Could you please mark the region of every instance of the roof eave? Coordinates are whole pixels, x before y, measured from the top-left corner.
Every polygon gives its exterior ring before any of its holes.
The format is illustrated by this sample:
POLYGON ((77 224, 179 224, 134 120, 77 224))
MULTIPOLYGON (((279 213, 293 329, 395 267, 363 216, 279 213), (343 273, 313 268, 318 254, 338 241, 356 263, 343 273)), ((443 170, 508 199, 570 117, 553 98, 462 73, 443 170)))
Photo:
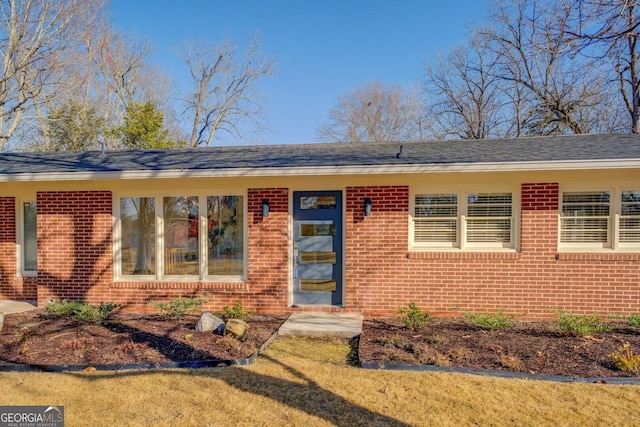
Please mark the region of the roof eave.
POLYGON ((640 159, 609 159, 605 160, 538 161, 523 162, 446 163, 436 164, 372 165, 334 166, 278 167, 250 168, 234 168, 198 170, 181 169, 164 170, 110 171, 86 172, 37 173, 4 174, 0 176, 0 182, 30 182, 140 179, 213 178, 242 177, 312 176, 319 175, 360 175, 393 174, 448 173, 539 171, 580 170, 619 169, 640 168, 640 159))

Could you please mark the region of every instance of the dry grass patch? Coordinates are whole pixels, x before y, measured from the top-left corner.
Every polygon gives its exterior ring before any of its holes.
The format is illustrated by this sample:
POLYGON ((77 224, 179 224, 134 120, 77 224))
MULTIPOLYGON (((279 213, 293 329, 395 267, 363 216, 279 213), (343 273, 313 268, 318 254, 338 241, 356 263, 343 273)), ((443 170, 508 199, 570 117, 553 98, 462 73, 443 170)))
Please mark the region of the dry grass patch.
POLYGON ((601 384, 571 384, 482 377, 462 374, 362 370, 349 364, 351 349, 346 341, 279 337, 254 366, 196 370, 76 374, 19 373, 0 373, 3 392, 0 396, 0 405, 64 405, 68 426, 121 425, 187 426, 206 425, 211 426, 300 425, 329 426, 333 425, 374 426, 439 425, 555 425, 560 421, 566 425, 640 425, 640 386, 620 386, 601 384))

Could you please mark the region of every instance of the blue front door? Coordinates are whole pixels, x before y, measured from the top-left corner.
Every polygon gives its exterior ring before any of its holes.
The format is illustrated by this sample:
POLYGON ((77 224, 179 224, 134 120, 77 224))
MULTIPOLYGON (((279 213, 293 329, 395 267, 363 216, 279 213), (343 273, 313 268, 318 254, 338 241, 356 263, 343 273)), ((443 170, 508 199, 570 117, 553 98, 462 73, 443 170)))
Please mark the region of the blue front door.
POLYGON ((342 244, 343 229, 342 222, 342 191, 307 191, 293 193, 294 240, 293 245, 294 266, 293 271, 293 305, 343 305, 342 267, 343 263, 342 244))

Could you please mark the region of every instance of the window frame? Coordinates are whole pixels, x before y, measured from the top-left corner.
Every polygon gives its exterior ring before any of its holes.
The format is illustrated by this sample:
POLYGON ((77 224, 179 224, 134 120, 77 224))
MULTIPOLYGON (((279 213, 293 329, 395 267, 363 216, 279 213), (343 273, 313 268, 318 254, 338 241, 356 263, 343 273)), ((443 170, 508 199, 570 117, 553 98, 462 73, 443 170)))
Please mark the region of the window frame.
POLYGON ((247 190, 238 191, 225 189, 221 190, 203 192, 202 190, 192 191, 184 190, 184 194, 173 192, 125 192, 114 194, 113 207, 114 222, 113 233, 114 281, 161 282, 241 282, 246 281, 247 274, 248 232, 247 190), (243 198, 242 215, 243 237, 242 260, 243 270, 241 275, 208 275, 208 262, 203 260, 208 260, 207 233, 208 228, 207 217, 207 200, 208 196, 238 196, 243 198), (165 257, 164 230, 165 226, 164 209, 164 199, 172 197, 198 197, 198 241, 199 245, 198 254, 198 274, 173 275, 165 274, 165 257), (122 224, 120 216, 121 198, 155 198, 155 251, 156 257, 155 274, 147 275, 127 275, 122 273, 122 224))
POLYGON ((620 224, 622 205, 622 193, 626 191, 636 192, 640 192, 640 185, 631 183, 627 185, 627 183, 611 185, 593 184, 592 185, 586 184, 561 186, 559 190, 558 229, 557 243, 559 252, 610 252, 614 251, 621 252, 636 252, 640 251, 640 241, 636 242, 620 242, 620 224), (609 192, 610 196, 609 210, 606 242, 562 242, 562 224, 564 204, 564 193, 570 193, 573 192, 609 192))
POLYGON ((489 185, 483 186, 463 187, 452 185, 450 186, 413 186, 410 190, 409 223, 409 249, 413 251, 441 251, 494 252, 513 252, 518 250, 520 241, 520 193, 516 187, 512 186, 489 185), (479 194, 496 194, 507 193, 511 194, 510 243, 496 242, 469 242, 467 238, 467 226, 469 218, 468 211, 468 195, 479 194), (440 195, 443 194, 457 194, 457 225, 455 242, 415 242, 415 227, 416 223, 415 212, 416 207, 415 200, 418 195, 440 195))
POLYGON ((37 203, 35 198, 16 199, 15 201, 16 205, 16 212, 17 219, 16 224, 17 228, 16 233, 16 253, 18 264, 18 272, 21 277, 37 277, 38 273, 37 260, 38 253, 37 248, 37 237, 36 240, 36 270, 27 270, 26 267, 25 251, 26 247, 25 236, 25 226, 26 224, 24 212, 24 205, 27 203, 32 203, 36 204, 36 231, 37 229, 37 203))

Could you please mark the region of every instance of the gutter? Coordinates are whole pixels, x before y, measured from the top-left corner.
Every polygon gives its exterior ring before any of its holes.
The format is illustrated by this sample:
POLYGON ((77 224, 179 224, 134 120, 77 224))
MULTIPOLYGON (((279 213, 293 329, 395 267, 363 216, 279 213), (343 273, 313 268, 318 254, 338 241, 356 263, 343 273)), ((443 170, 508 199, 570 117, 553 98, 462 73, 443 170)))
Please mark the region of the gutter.
POLYGON ((640 159, 612 159, 610 160, 586 160, 518 162, 509 163, 501 162, 471 163, 449 163, 410 165, 369 165, 335 166, 283 167, 209 169, 205 170, 197 169, 148 170, 126 171, 68 172, 33 173, 8 174, 0 175, 0 182, 30 182, 63 181, 106 180, 141 179, 212 178, 245 177, 273 177, 335 175, 379 175, 402 174, 457 173, 539 171, 626 169, 640 169, 640 159))

